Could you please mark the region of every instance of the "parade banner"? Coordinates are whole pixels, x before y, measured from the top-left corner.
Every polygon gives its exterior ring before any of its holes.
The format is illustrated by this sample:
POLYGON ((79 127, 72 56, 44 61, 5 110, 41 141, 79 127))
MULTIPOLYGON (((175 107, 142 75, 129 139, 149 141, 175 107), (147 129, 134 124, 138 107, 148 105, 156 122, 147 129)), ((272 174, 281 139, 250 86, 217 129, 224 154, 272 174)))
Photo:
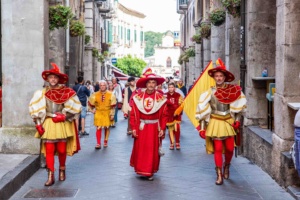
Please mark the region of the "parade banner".
POLYGON ((213 69, 213 64, 211 60, 202 73, 198 78, 194 84, 193 88, 190 91, 185 98, 181 106, 175 113, 178 113, 183 110, 186 114, 194 126, 197 127, 199 124, 195 117, 196 111, 197 106, 200 95, 201 94, 206 91, 211 87, 215 85, 215 82, 213 78, 208 75, 208 70, 213 69))

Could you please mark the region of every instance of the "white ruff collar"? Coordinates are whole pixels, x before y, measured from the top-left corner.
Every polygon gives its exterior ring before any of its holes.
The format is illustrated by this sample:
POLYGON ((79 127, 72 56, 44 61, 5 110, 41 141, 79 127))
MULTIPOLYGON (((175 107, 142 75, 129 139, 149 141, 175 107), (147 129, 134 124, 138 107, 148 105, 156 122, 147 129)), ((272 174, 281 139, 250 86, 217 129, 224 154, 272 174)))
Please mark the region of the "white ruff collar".
POLYGON ((145 110, 143 103, 144 103, 143 100, 144 102, 145 91, 142 97, 143 98, 138 98, 138 95, 135 95, 133 98, 134 101, 137 106, 138 110, 144 114, 149 115, 157 112, 167 100, 165 97, 162 99, 158 101, 157 99, 156 101, 156 97, 157 93, 156 92, 154 97, 153 101, 154 99, 154 104, 152 109, 148 112, 145 110))

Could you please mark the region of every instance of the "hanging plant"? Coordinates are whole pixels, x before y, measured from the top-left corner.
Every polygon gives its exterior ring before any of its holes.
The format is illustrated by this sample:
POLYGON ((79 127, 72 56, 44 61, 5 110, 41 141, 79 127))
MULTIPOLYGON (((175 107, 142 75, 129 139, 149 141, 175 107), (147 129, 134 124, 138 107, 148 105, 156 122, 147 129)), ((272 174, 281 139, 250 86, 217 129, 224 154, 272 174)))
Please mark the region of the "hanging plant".
POLYGON ((183 59, 182 59, 184 55, 185 54, 181 54, 178 59, 178 64, 182 65, 183 63, 183 59))
POLYGON ((100 54, 98 56, 98 62, 101 62, 102 63, 105 59, 104 55, 100 54))
POLYGON ((90 40, 91 40, 91 36, 89 35, 85 35, 85 45, 89 44, 90 40))
POLYGON ((222 0, 222 3, 227 10, 227 12, 233 16, 235 19, 235 17, 239 17, 240 16, 240 12, 241 0, 222 0))
POLYGON ((72 19, 73 17, 72 11, 70 7, 62 6, 63 5, 58 5, 56 6, 50 6, 49 9, 49 28, 51 31, 55 29, 57 29, 61 27, 66 29, 68 25, 68 20, 72 19))
POLYGON ((196 42, 197 44, 201 44, 202 38, 200 34, 196 34, 192 36, 191 40, 192 42, 196 42))
POLYGON ((92 51, 92 56, 98 58, 99 54, 99 52, 97 48, 93 48, 92 51))
POLYGON ((186 50, 185 53, 188 57, 188 58, 191 57, 195 57, 195 49, 194 48, 190 48, 186 50))
POLYGON ((211 12, 209 16, 209 18, 211 22, 214 26, 218 26, 222 25, 225 21, 226 17, 226 13, 225 10, 218 8, 212 11, 211 12))
POLYGON ((108 57, 109 56, 109 52, 108 51, 104 51, 103 54, 104 57, 108 57))
POLYGON ((78 20, 72 20, 70 23, 70 36, 72 37, 76 37, 84 35, 85 31, 85 25, 81 22, 78 20))
POLYGON ((201 38, 205 38, 208 39, 210 37, 211 33, 211 25, 207 23, 201 23, 200 28, 200 32, 201 38))

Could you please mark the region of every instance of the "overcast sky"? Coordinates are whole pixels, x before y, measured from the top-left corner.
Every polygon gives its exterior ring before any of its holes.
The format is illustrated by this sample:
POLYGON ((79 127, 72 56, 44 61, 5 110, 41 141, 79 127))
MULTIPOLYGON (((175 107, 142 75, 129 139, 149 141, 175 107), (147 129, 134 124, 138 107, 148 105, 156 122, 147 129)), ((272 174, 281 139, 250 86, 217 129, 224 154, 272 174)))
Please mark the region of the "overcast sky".
POLYGON ((180 25, 179 19, 180 15, 178 13, 177 15, 176 4, 176 0, 119 0, 119 3, 123 4, 124 6, 135 10, 143 13, 146 15, 145 22, 145 31, 165 32, 168 30, 175 31, 179 31, 180 25))

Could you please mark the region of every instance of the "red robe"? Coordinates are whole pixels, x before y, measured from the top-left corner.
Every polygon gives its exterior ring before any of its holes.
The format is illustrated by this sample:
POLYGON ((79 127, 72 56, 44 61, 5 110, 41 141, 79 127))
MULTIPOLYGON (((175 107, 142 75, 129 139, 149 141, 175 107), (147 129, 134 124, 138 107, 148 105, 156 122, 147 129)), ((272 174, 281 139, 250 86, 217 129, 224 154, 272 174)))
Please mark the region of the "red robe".
POLYGON ((130 161, 130 165, 134 168, 136 173, 145 176, 151 176, 158 171, 159 167, 160 159, 159 152, 159 139, 158 135, 160 130, 165 130, 166 126, 166 111, 167 113, 166 104, 166 99, 163 95, 158 92, 155 92, 149 95, 145 92, 142 92, 134 96, 134 101, 130 115, 130 123, 132 130, 136 130, 138 137, 134 138, 134 142, 130 161), (155 123, 145 124, 142 130, 139 129, 141 120, 154 120, 158 119, 158 122, 155 123))
POLYGON ((172 94, 171 95, 168 91, 167 96, 167 104, 168 114, 168 118, 167 123, 173 123, 174 121, 179 122, 181 121, 181 115, 178 115, 174 116, 175 110, 180 106, 179 101, 179 100, 181 96, 179 93, 175 92, 172 94))

